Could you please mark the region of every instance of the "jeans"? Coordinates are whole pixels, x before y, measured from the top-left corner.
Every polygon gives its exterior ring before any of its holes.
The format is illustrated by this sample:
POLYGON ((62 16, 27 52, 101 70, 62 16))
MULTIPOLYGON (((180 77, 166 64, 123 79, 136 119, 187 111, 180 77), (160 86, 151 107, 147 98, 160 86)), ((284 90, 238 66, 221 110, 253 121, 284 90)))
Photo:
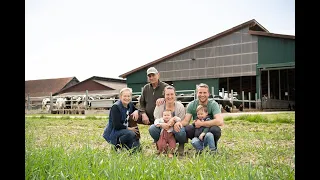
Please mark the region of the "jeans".
MULTIPOLYGON (((175 137, 177 143, 178 142, 179 144, 183 143, 182 144, 187 142, 186 133, 185 129, 183 126, 180 130, 180 132, 175 132, 173 129, 173 133, 175 137)), ((159 140, 160 136, 161 129, 160 127, 156 127, 153 123, 149 128, 149 132, 151 136, 154 140, 154 142, 157 142, 159 140)))
MULTIPOLYGON (((211 127, 210 127, 208 132, 211 132, 213 134, 214 138, 215 145, 216 149, 218 147, 217 145, 219 138, 220 140, 221 134, 221 128, 218 126, 213 126, 211 127)), ((187 137, 188 138, 192 140, 195 136, 194 137, 195 131, 195 127, 192 125, 188 125, 184 127, 186 128, 185 129, 187 137)))
POLYGON ((139 139, 136 138, 136 134, 132 131, 127 129, 122 129, 120 130, 119 131, 118 141, 119 143, 120 144, 124 146, 128 149, 136 148, 140 146, 140 142, 139 139))
POLYGON ((200 141, 200 139, 196 137, 193 138, 191 142, 192 146, 196 149, 197 152, 202 151, 205 147, 209 146, 209 149, 212 150, 216 150, 216 148, 213 134, 210 132, 206 133, 206 134, 203 140, 204 141, 200 141))

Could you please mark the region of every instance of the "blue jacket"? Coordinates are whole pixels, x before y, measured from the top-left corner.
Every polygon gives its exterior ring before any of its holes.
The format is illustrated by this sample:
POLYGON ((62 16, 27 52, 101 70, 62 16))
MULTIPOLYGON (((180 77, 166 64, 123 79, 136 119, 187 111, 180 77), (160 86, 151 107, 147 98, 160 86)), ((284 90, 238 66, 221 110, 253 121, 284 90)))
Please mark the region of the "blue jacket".
POLYGON ((104 131, 103 136, 106 141, 116 146, 119 134, 119 130, 128 128, 126 127, 128 126, 123 125, 127 117, 127 112, 129 109, 129 115, 136 110, 136 109, 132 102, 131 101, 128 105, 128 108, 125 108, 120 100, 119 100, 113 104, 110 110, 109 117, 109 121, 104 131))

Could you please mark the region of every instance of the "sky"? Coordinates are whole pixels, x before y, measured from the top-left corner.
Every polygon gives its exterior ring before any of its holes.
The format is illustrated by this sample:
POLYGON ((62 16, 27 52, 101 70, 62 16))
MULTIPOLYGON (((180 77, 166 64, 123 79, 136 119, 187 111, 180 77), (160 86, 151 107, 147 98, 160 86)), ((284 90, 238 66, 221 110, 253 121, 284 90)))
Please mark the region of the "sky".
POLYGON ((272 33, 291 35, 295 35, 295 0, 270 0, 266 1, 244 0, 133 0, 25 0, 25 80, 51 79, 56 78, 75 77, 80 81, 96 76, 121 79, 120 75, 158 59, 224 31, 247 21, 254 19, 272 33))

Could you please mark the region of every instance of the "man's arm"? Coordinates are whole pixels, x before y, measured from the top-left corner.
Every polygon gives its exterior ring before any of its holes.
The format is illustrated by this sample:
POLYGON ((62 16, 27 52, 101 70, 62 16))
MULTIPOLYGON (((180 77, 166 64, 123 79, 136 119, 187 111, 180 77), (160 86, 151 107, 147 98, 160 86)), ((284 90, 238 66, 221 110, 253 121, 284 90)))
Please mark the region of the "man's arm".
POLYGON ((183 126, 185 126, 189 125, 190 121, 192 117, 192 114, 186 113, 186 114, 183 120, 181 121, 180 121, 183 126))

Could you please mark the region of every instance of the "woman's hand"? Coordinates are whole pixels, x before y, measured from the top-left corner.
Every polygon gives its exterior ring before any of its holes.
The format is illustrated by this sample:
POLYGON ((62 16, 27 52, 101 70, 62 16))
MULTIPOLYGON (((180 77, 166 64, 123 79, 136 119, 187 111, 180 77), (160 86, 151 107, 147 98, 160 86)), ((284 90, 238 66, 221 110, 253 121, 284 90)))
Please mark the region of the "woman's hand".
POLYGON ((161 123, 161 128, 165 130, 168 130, 170 127, 168 123, 161 123))
POLYGON ((174 129, 176 132, 180 132, 180 130, 183 126, 181 122, 176 122, 174 125, 174 129))
POLYGON ((175 117, 171 118, 168 122, 168 124, 171 128, 174 124, 175 122, 175 117))
POLYGON ((136 110, 131 114, 134 121, 137 121, 139 116, 138 111, 139 110, 136 110))

